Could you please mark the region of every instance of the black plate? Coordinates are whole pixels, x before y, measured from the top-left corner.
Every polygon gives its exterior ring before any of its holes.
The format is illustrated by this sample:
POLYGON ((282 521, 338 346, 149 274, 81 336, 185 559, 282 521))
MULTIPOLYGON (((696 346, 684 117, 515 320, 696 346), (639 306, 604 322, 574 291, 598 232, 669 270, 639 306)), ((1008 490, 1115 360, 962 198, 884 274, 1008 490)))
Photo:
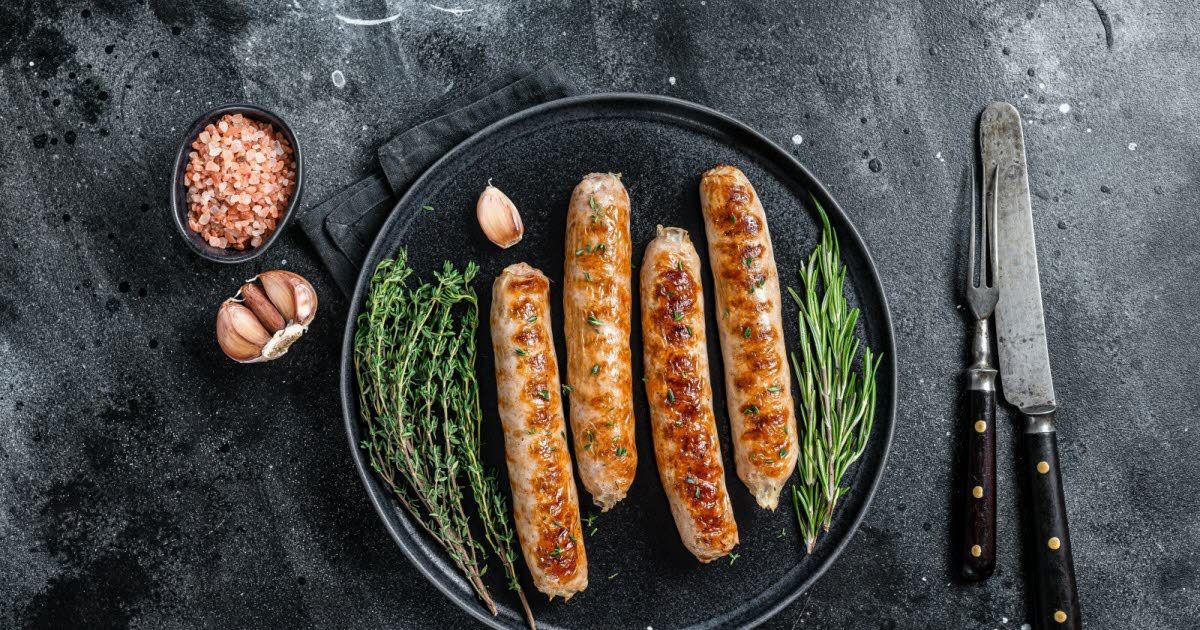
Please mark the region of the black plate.
MULTIPOLYGON (((861 521, 882 473, 891 440, 895 407, 895 353, 888 306, 870 255, 843 211, 816 179, 788 153, 739 122, 701 106, 670 98, 625 94, 605 94, 564 99, 527 110, 496 123, 450 151, 415 183, 393 211, 370 251, 351 304, 343 346, 341 388, 346 428, 355 461, 372 501, 396 542, 426 577, 467 612, 493 627, 522 628, 515 597, 505 590, 498 566, 488 569, 489 584, 502 612, 491 618, 439 548, 423 535, 367 468, 359 448, 360 430, 351 343, 372 269, 402 246, 408 248, 411 263, 424 279, 445 260, 480 263, 481 322, 478 365, 484 409, 485 460, 498 469, 507 490, 501 433, 496 407, 491 344, 486 325, 492 279, 507 265, 523 260, 541 269, 552 279, 553 330, 562 332, 560 283, 562 277, 565 212, 572 189, 584 174, 595 171, 621 172, 632 199, 632 231, 636 264, 659 223, 688 228, 704 261, 707 257, 698 199, 699 174, 717 163, 735 164, 745 171, 765 204, 783 284, 797 286, 795 272, 816 243, 820 228, 809 195, 823 203, 840 238, 851 300, 863 310, 861 332, 871 347, 885 354, 878 378, 878 412, 869 446, 847 481, 853 488, 842 500, 830 531, 822 537, 812 555, 805 556, 788 498, 774 514, 757 508, 733 469, 717 335, 708 335, 715 399, 730 492, 740 532, 739 558, 699 565, 681 545, 655 468, 645 396, 641 386, 640 325, 633 325, 634 383, 640 457, 637 476, 628 498, 596 519, 597 533, 585 539, 590 571, 588 589, 567 602, 549 602, 522 577, 541 627, 744 627, 761 622, 798 596, 835 560, 861 521), (525 240, 507 251, 486 241, 475 220, 475 199, 490 178, 515 201, 525 221, 525 240)), ((795 308, 785 296, 784 315, 789 347, 795 347, 795 308)), ((710 326, 715 332, 710 275, 704 281, 710 326)), ((563 375, 565 352, 561 333, 555 341, 563 375)), ((583 514, 590 512, 590 496, 579 486, 583 514)))

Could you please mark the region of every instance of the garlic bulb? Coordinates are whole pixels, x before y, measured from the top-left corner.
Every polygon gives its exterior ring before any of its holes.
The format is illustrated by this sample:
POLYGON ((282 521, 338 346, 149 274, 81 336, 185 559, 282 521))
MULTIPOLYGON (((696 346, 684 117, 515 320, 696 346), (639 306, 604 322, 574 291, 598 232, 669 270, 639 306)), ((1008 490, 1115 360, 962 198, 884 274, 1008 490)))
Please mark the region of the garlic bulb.
POLYGON ((516 207, 510 199, 499 189, 490 184, 490 180, 488 185, 481 194, 477 202, 477 218, 481 228, 490 241, 503 248, 507 248, 518 243, 523 238, 523 223, 516 207))
POLYGON ((308 281, 293 272, 274 270, 260 274, 243 285, 235 297, 227 299, 219 308, 216 320, 216 334, 218 343, 227 356, 239 362, 252 363, 272 360, 285 354, 291 345, 302 336, 315 316, 318 303, 316 292, 308 281))

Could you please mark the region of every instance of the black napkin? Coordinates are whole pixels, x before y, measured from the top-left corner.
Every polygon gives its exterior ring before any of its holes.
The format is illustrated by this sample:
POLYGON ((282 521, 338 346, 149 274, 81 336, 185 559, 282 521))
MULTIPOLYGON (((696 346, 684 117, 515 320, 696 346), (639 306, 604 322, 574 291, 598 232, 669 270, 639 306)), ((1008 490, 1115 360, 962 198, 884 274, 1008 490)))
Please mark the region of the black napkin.
POLYGON ((353 292, 362 263, 377 233, 401 196, 420 174, 454 146, 499 119, 541 103, 577 94, 578 89, 572 80, 553 65, 534 70, 518 68, 472 89, 431 112, 431 119, 397 135, 380 147, 378 152, 381 168, 318 205, 310 208, 299 218, 301 226, 343 292, 348 295, 353 292))

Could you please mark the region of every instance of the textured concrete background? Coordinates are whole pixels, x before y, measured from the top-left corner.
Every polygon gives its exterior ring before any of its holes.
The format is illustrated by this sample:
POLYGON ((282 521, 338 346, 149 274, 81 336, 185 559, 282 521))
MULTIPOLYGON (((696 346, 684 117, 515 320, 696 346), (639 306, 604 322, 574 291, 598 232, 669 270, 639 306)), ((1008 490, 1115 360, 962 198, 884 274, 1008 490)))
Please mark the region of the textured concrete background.
POLYGON ((276 109, 296 127, 308 152, 308 204, 317 202, 365 172, 374 147, 434 101, 514 63, 556 61, 595 89, 674 94, 739 117, 793 151, 838 197, 873 250, 894 310, 899 356, 899 411, 893 452, 878 497, 859 534, 824 579, 768 625, 772 627, 923 628, 1017 628, 1027 620, 1011 424, 1000 423, 1000 569, 982 586, 954 582, 947 545, 960 371, 967 351, 958 285, 964 173, 976 114, 989 100, 1012 100, 1025 118, 1070 516, 1084 612, 1089 628, 1192 628, 1200 614, 1200 528, 1197 360, 1197 196, 1196 122, 1200 115, 1200 9, 1194 3, 1138 0, 874 2, 847 0, 822 9, 779 2, 597 2, 558 6, 467 0, 370 2, 299 0, 244 7, 225 0, 68 3, 29 1, 0 4, 0 602, 0 626, 451 626, 471 623, 412 569, 381 527, 352 469, 340 425, 335 373, 345 301, 326 287, 315 329, 284 361, 240 370, 222 358, 211 336, 214 306, 255 270, 282 266, 323 282, 323 272, 296 228, 259 261, 231 269, 204 262, 187 251, 166 220, 170 164, 184 128, 200 111, 226 100, 246 100, 276 109), (397 19, 377 26, 349 25, 335 16, 397 19))

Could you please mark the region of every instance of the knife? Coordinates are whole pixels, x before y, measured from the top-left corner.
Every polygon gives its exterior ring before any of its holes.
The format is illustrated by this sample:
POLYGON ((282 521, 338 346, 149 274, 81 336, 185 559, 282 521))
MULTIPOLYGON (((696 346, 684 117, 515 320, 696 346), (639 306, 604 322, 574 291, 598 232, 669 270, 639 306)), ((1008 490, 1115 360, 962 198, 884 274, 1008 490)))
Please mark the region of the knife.
POLYGON ((1061 477, 1054 419, 1057 408, 1050 367, 1041 295, 1022 126, 1019 113, 1012 104, 1000 102, 987 106, 980 118, 980 142, 985 176, 1000 178, 995 206, 997 214, 999 299, 994 312, 1001 383, 1005 399, 1022 412, 1024 429, 1022 469, 1032 500, 1032 542, 1037 576, 1037 595, 1033 621, 1036 628, 1081 628, 1080 612, 1061 477))

